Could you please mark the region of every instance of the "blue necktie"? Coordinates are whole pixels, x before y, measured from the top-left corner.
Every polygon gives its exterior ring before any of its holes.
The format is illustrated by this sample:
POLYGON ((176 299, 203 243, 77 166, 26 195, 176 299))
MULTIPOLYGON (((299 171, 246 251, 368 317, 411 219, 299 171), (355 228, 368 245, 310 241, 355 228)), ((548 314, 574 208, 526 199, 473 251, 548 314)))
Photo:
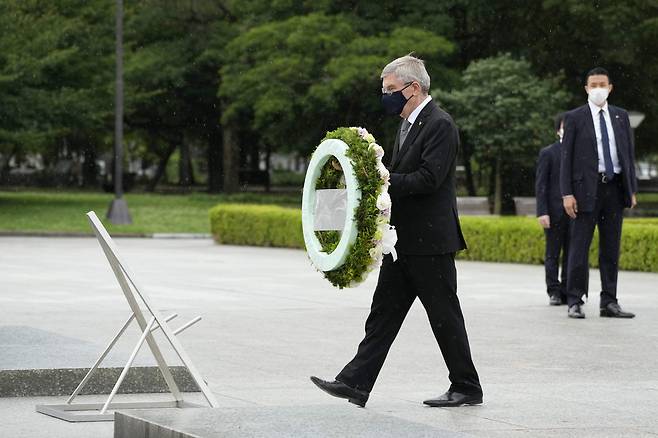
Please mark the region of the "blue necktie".
POLYGON ((601 134, 602 138, 602 143, 604 159, 605 171, 606 178, 611 181, 614 177, 614 170, 611 155, 609 142, 609 138, 603 110, 601 110, 599 114, 601 134))

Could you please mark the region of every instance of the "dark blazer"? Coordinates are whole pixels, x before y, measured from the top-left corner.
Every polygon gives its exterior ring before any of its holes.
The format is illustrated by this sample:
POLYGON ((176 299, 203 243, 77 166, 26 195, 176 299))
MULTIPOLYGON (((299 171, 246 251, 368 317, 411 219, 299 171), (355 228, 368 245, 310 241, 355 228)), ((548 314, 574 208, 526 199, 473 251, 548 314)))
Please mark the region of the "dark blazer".
MULTIPOLYGON (((579 211, 589 212, 594 210, 598 184, 598 155, 595 131, 591 112, 588 103, 565 114, 564 121, 564 134, 562 144, 562 154, 560 184, 562 196, 572 195, 576 198, 579 211)), ((622 108, 608 105, 611 120, 615 138, 618 155, 622 171, 622 181, 625 207, 631 207, 631 195, 637 192, 637 182, 635 170, 635 162, 634 143, 628 113, 622 108)))
POLYGON ((560 172, 561 150, 561 144, 559 141, 540 150, 537 164, 535 185, 536 205, 536 210, 537 216, 550 215, 551 222, 555 222, 564 212, 563 203, 560 188, 560 172))
POLYGON ((452 253, 466 248, 459 222, 456 204, 455 181, 455 170, 459 138, 457 129, 451 117, 430 101, 422 110, 412 126, 401 148, 398 143, 399 129, 389 166, 391 174, 389 192, 393 201, 392 208, 391 224, 396 227, 398 238, 396 249, 398 253, 409 255, 431 255, 452 253))

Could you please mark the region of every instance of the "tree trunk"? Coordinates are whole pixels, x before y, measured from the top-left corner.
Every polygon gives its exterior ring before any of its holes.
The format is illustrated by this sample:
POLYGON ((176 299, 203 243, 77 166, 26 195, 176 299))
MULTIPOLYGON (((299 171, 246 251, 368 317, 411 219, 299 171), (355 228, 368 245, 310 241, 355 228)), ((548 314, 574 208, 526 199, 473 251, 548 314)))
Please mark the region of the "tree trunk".
POLYGON ((0 183, 4 183, 8 179, 9 175, 10 168, 9 164, 11 160, 16 153, 18 147, 15 147, 3 157, 3 163, 0 164, 0 183))
POLYGON ((194 184, 194 180, 190 147, 188 142, 181 138, 179 149, 180 147, 179 175, 179 186, 189 187, 194 184))
POLYGON ((223 153, 224 175, 224 191, 228 193, 233 193, 239 191, 239 178, 240 156, 240 148, 232 128, 228 126, 223 126, 223 153))
POLYGON ((259 171, 260 169, 260 149, 258 145, 257 144, 253 144, 250 151, 250 170, 255 173, 259 171))
POLYGON ((500 156, 496 159, 495 174, 495 180, 494 203, 494 214, 500 215, 502 211, 502 168, 501 170, 502 165, 500 156))
POLYGON ((154 176, 147 186, 146 190, 149 192, 153 192, 166 171, 167 164, 171 156, 177 147, 176 143, 169 143, 169 146, 164 155, 161 156, 154 176))
POLYGON ((207 150, 208 170, 208 193, 218 193, 222 191, 223 187, 222 169, 223 167, 223 156, 222 133, 219 127, 211 128, 208 138, 207 150))
POLYGON ((472 155, 472 150, 469 144, 466 141, 462 142, 461 153, 463 161, 465 173, 465 183, 468 196, 476 196, 476 191, 472 169, 471 157, 472 155))
POLYGON ((465 180, 468 196, 476 196, 477 193, 474 181, 474 177, 473 175, 471 162, 470 157, 464 158, 465 180))
POLYGON ((82 185, 85 187, 95 187, 98 183, 98 169, 96 163, 97 154, 96 151, 96 146, 93 140, 87 143, 84 147, 83 152, 84 156, 84 160, 82 170, 82 185))

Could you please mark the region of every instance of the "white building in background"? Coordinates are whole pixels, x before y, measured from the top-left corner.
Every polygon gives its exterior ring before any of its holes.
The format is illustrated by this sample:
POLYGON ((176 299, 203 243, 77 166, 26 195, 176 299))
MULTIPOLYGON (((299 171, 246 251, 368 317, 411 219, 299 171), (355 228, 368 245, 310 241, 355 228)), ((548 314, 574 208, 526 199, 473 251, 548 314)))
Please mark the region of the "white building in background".
POLYGON ((636 162, 636 175, 639 180, 643 180, 658 179, 658 164, 656 163, 645 161, 640 162, 636 162))
MULTIPOLYGON (((270 166, 271 170, 282 170, 300 173, 305 173, 308 165, 308 157, 302 157, 295 153, 286 154, 280 153, 272 153, 270 159, 270 166)), ((264 160, 267 158, 263 157, 261 159, 261 168, 265 170, 266 166, 264 160)))

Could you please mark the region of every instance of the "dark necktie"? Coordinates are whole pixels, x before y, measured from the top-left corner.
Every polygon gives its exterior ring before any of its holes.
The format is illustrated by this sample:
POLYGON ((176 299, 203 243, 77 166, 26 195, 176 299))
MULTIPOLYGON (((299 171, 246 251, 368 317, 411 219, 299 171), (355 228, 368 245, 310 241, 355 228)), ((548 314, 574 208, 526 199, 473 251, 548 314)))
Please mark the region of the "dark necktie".
POLYGON ((601 134, 602 138, 603 156, 604 154, 605 175, 608 180, 612 180, 614 177, 614 170, 611 155, 608 133, 603 110, 601 110, 599 114, 601 134))
POLYGON ((409 132, 410 127, 412 126, 407 119, 404 119, 401 126, 399 142, 399 148, 401 149, 407 136, 409 132))

